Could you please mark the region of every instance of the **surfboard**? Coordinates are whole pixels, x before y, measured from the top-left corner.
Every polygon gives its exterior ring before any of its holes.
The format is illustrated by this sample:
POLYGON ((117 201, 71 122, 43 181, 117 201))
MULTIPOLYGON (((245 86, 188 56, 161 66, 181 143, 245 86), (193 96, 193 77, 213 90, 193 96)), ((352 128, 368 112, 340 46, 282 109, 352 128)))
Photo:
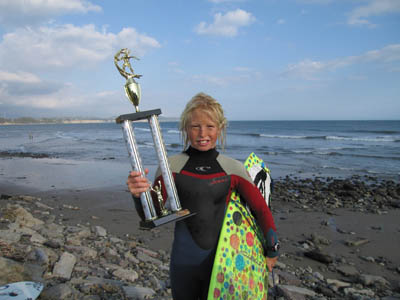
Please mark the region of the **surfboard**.
MULTIPOLYGON (((261 230, 256 223, 252 214, 240 198, 239 193, 233 192, 227 207, 219 239, 210 281, 208 296, 208 300, 235 300, 240 299, 263 300, 267 300, 268 284, 268 272, 263 247, 264 239, 261 230)), ((244 163, 245 166, 254 181, 260 172, 266 172, 269 178, 270 172, 263 161, 252 152, 244 163)), ((270 205, 270 196, 269 192, 267 196, 270 205)), ((263 191, 267 191, 265 185, 263 191)))
POLYGON ((26 281, 24 282, 17 282, 4 285, 0 287, 0 300, 33 300, 37 298, 43 289, 43 283, 26 281))

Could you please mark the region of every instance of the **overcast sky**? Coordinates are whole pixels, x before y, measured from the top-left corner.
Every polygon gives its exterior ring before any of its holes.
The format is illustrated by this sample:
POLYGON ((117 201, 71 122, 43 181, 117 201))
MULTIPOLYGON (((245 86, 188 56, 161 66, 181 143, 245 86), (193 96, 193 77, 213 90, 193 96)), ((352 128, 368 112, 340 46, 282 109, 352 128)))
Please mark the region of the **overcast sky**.
POLYGON ((178 117, 187 101, 195 94, 202 91, 210 94, 222 103, 229 120, 320 120, 343 119, 400 119, 400 0, 145 0, 86 1, 82 0, 0 0, 0 117, 32 116, 37 117, 71 116, 92 117, 112 117, 135 111, 123 93, 124 79, 114 66, 113 55, 122 48, 127 48, 141 60, 131 62, 136 73, 144 76, 138 80, 142 89, 141 110, 161 108, 165 117, 178 117))

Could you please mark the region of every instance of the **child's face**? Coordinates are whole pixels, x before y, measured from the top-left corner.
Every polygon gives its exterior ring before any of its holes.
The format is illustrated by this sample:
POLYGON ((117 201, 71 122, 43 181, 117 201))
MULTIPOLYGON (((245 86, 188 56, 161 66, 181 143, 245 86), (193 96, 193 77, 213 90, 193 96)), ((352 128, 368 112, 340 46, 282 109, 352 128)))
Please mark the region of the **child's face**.
POLYGON ((189 140, 192 147, 200 151, 206 151, 215 148, 216 144, 220 131, 217 124, 204 112, 200 109, 196 109, 192 112, 191 119, 186 129, 189 140))

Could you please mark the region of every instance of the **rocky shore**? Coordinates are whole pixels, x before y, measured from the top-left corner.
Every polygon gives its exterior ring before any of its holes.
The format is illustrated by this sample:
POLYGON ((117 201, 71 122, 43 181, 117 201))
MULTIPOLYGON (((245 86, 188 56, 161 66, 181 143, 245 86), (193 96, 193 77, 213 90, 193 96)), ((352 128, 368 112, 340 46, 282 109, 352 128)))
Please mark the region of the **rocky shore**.
MULTIPOLYGON (((347 179, 323 178, 303 179, 285 177, 274 182, 272 209, 282 246, 280 259, 270 279, 269 299, 361 299, 400 299, 400 257, 399 253, 400 239, 400 183, 392 181, 380 181, 372 177, 354 177, 347 179)), ((87 198, 82 195, 76 198, 56 197, 50 194, 7 192, 0 191, 0 281, 0 285, 21 281, 36 281, 44 283, 45 287, 38 299, 171 299, 170 284, 168 273, 170 243, 161 242, 160 236, 172 240, 171 225, 145 232, 122 226, 112 226, 113 220, 122 219, 124 211, 101 205, 111 196, 97 191, 96 205, 105 211, 104 216, 93 210, 85 211, 87 198)), ((138 218, 132 222, 138 224, 138 218)))

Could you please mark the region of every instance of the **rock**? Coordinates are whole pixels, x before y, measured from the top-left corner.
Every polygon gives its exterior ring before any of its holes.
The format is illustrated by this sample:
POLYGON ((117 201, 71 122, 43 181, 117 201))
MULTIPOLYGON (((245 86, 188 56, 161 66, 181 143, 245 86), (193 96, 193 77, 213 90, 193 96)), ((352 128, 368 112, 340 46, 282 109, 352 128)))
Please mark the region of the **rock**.
POLYGON ((73 290, 69 285, 65 284, 59 284, 47 289, 46 289, 41 293, 40 298, 40 299, 47 300, 58 300, 71 299, 71 295, 73 294, 73 290))
POLYGON ((305 256, 311 259, 327 264, 329 264, 333 262, 333 258, 330 255, 319 250, 311 250, 313 251, 308 251, 304 253, 305 256))
POLYGON ((301 285, 301 281, 299 278, 292 274, 280 270, 276 270, 274 271, 275 275, 279 276, 279 279, 277 283, 276 281, 276 284, 281 283, 285 283, 283 284, 297 286, 301 285))
POLYGON ((344 288, 344 294, 347 296, 365 296, 374 297, 375 295, 375 294, 372 290, 366 289, 357 289, 349 287, 350 288, 344 288))
POLYGON ((20 263, 8 258, 0 257, 0 285, 4 285, 11 282, 28 281, 43 281, 42 275, 44 271, 43 267, 34 264, 26 263, 20 263))
POLYGON ((305 296, 308 296, 313 297, 317 294, 313 291, 305 288, 289 285, 278 285, 277 287, 279 295, 284 295, 282 296, 286 299, 291 299, 295 300, 306 299, 305 296))
POLYGON ((321 281, 325 280, 324 279, 324 276, 320 273, 318 272, 314 272, 313 275, 314 277, 321 281))
POLYGON ((373 263, 375 262, 375 259, 373 257, 369 256, 361 256, 359 257, 365 261, 373 263))
POLYGON ((135 264, 139 264, 140 261, 129 251, 126 251, 124 255, 125 258, 131 262, 135 264))
POLYGON ((51 248, 56 249, 60 248, 60 243, 58 241, 52 240, 47 240, 47 241, 43 243, 43 245, 48 247, 51 248))
POLYGON ((67 252, 64 252, 61 256, 59 260, 55 265, 53 271, 53 276, 68 280, 72 277, 71 276, 74 266, 76 262, 76 258, 74 255, 67 252))
POLYGON ((321 294, 323 294, 323 295, 331 298, 335 298, 336 294, 336 293, 329 288, 324 286, 317 286, 316 291, 321 294))
POLYGON ((321 245, 330 245, 331 243, 332 242, 328 239, 322 236, 318 235, 314 233, 312 234, 311 235, 311 239, 314 244, 321 245))
POLYGON ((35 248, 34 250, 30 252, 27 256, 27 259, 39 263, 37 264, 42 264, 47 265, 49 262, 49 258, 46 252, 41 248, 35 248))
POLYGON ((17 242, 20 240, 22 233, 18 233, 14 231, 10 230, 0 230, 0 240, 3 240, 4 242, 13 243, 17 242))
POLYGON ((72 252, 79 255, 80 257, 81 258, 87 260, 95 259, 97 257, 98 253, 97 251, 89 247, 83 246, 77 246, 69 245, 65 245, 65 250, 72 252))
POLYGON ((340 288, 347 287, 351 286, 351 283, 341 281, 334 279, 327 279, 327 281, 328 285, 332 285, 337 287, 340 288))
POLYGON ((347 277, 355 277, 359 274, 358 270, 354 267, 349 265, 344 265, 346 266, 341 266, 337 267, 337 271, 343 275, 347 277))
POLYGON ((122 269, 123 268, 119 268, 112 273, 113 275, 114 276, 122 280, 128 281, 131 282, 135 282, 138 278, 139 277, 136 271, 132 270, 122 269))
POLYGON ((136 257, 139 260, 143 262, 156 264, 157 265, 161 265, 162 263, 161 261, 155 258, 151 257, 143 252, 141 251, 139 251, 136 257))
POLYGON ((109 285, 117 287, 121 287, 125 283, 119 280, 109 279, 98 277, 92 276, 88 276, 84 279, 80 278, 72 278, 70 282, 71 284, 82 285, 86 285, 90 286, 95 285, 109 285))
POLYGON ((15 215, 15 222, 19 224, 21 226, 32 227, 36 225, 40 225, 44 224, 44 222, 38 219, 33 217, 32 214, 22 207, 18 205, 7 205, 7 210, 11 210, 13 215, 15 215))
POLYGON ((102 228, 104 227, 99 226, 95 226, 94 228, 95 232, 96 235, 100 237, 105 237, 107 236, 107 232, 106 229, 102 228))
POLYGON ((162 282, 155 276, 153 275, 150 276, 150 281, 156 292, 157 291, 162 290, 163 288, 162 282))
POLYGON ((359 277, 359 281, 365 286, 378 285, 386 286, 390 286, 390 283, 384 278, 380 276, 369 275, 365 274, 361 274, 359 277))
POLYGON ((370 242, 368 239, 359 239, 355 240, 348 240, 346 241, 346 245, 349 246, 353 247, 356 246, 360 246, 370 242))
POLYGON ((155 291, 149 288, 137 286, 124 286, 123 289, 124 292, 126 297, 129 299, 136 300, 141 300, 150 299, 155 293, 155 291))

